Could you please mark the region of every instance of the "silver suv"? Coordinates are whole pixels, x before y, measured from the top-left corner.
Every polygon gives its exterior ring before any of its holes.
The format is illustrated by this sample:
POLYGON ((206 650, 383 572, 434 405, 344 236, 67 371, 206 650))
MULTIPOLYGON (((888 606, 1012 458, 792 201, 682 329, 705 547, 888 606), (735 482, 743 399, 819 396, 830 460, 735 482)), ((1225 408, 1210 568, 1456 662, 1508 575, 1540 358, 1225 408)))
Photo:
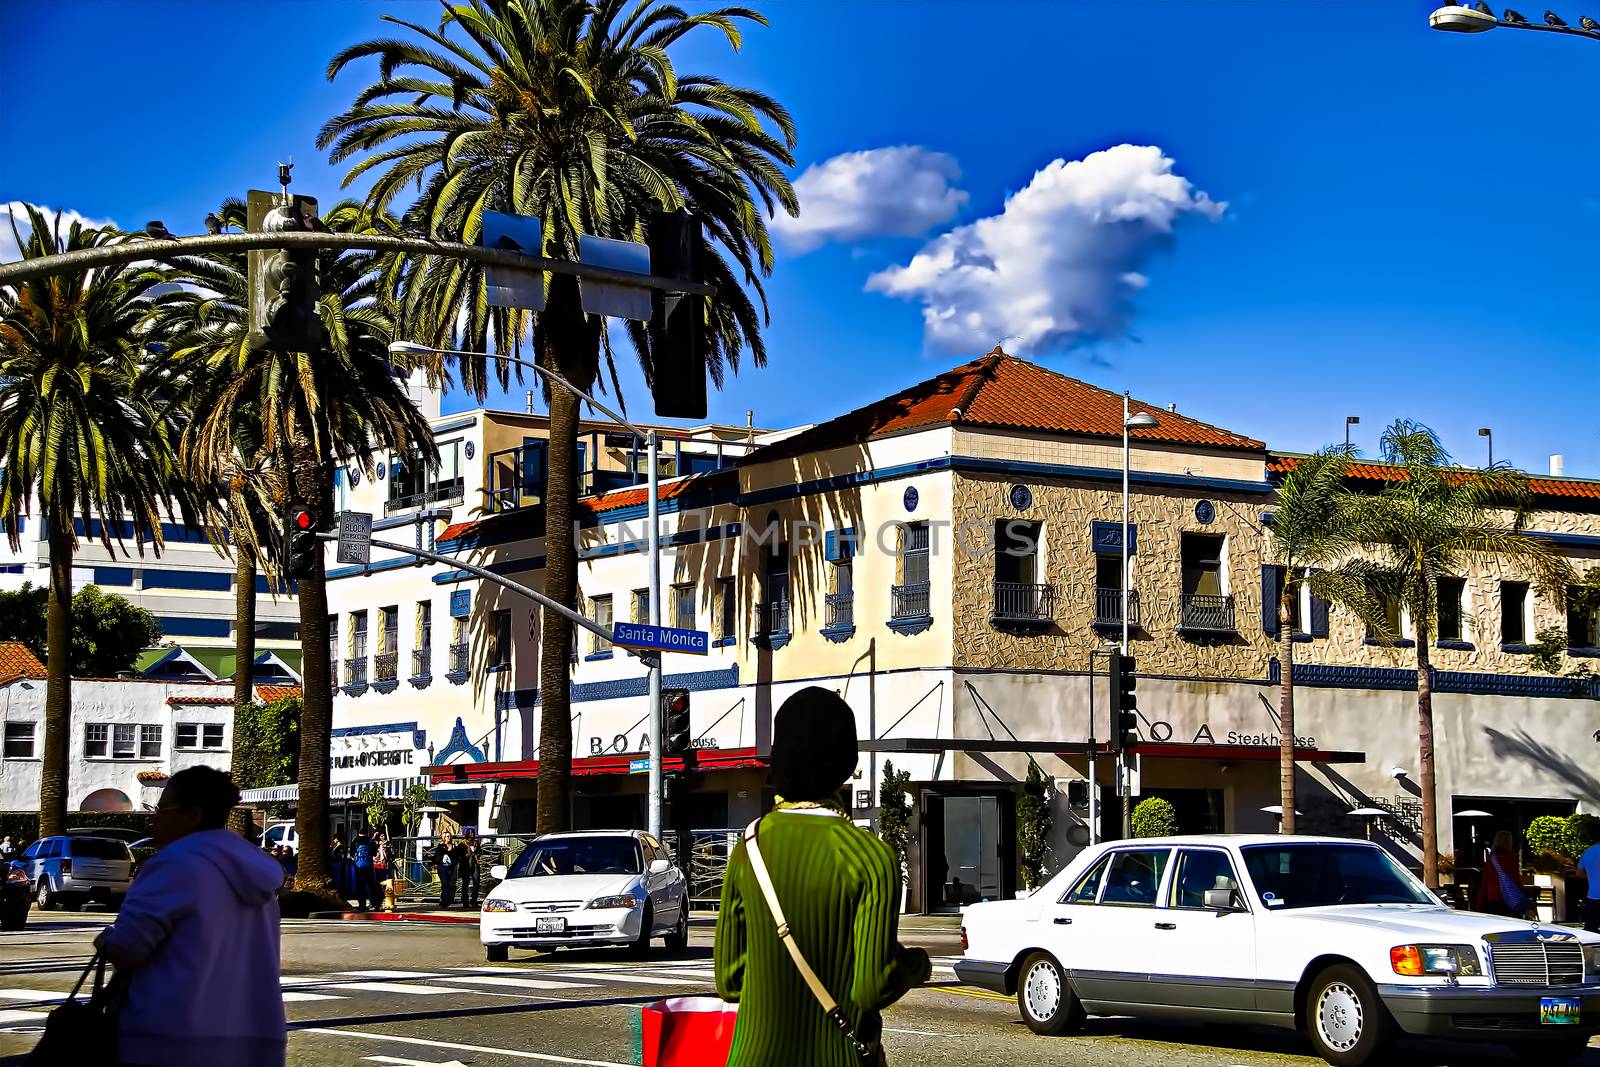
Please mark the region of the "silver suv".
POLYGON ((126 844, 115 839, 72 835, 42 838, 28 847, 19 859, 34 886, 39 908, 47 910, 62 906, 75 911, 86 901, 95 901, 116 907, 129 888, 133 858, 126 844))

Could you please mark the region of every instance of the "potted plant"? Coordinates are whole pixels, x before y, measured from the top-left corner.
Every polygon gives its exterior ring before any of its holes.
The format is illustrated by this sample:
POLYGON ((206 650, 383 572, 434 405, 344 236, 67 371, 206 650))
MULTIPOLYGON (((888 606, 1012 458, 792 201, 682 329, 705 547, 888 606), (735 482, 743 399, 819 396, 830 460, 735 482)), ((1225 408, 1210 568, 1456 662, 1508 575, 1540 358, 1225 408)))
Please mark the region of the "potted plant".
POLYGON ((1131 827, 1133 838, 1150 838, 1174 836, 1177 832, 1177 821, 1175 808, 1169 801, 1159 797, 1148 797, 1140 802, 1134 809, 1131 816, 1131 827))
MULTIPOLYGON (((1574 828, 1567 818, 1556 816, 1539 816, 1529 824, 1525 836, 1527 848, 1534 855, 1529 867, 1533 872, 1532 883, 1537 889, 1550 889, 1550 904, 1538 903, 1538 913, 1541 921, 1563 921, 1567 920, 1566 887, 1567 878, 1576 870, 1576 860, 1581 851, 1574 828)), ((1540 898, 1544 893, 1535 893, 1540 898)))
POLYGON ((1047 877, 1046 865, 1049 852, 1048 838, 1052 823, 1050 808, 1050 783, 1043 775, 1037 763, 1030 760, 1027 778, 1016 800, 1016 826, 1019 851, 1019 862, 1024 888, 1015 894, 1019 898, 1027 896, 1044 883, 1047 877))

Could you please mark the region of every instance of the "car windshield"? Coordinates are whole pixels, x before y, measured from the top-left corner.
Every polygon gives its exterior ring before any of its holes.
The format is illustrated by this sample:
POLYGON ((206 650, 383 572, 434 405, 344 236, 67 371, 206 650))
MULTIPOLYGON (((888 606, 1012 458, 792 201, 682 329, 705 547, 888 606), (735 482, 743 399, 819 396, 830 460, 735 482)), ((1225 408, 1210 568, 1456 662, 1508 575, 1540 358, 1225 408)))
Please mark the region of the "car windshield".
POLYGON ((127 846, 121 841, 99 838, 71 838, 70 855, 75 858, 126 860, 130 858, 127 846))
POLYGON ((533 842, 521 853, 508 872, 510 878, 554 875, 613 874, 638 874, 642 870, 640 849, 637 841, 630 837, 611 836, 587 838, 564 838, 533 842))
POLYGON ((1242 853, 1258 899, 1270 910, 1342 905, 1398 903, 1409 904, 1430 904, 1434 902, 1416 880, 1379 847, 1359 844, 1293 844, 1244 847, 1242 853))

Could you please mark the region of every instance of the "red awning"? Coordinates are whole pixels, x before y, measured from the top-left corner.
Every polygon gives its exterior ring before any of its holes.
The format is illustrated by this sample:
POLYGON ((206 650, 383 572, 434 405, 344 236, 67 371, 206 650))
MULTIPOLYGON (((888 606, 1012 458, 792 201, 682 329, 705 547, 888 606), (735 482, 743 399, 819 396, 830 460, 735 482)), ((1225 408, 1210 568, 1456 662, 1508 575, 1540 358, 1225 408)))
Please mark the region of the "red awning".
MULTIPOLYGON (((1280 750, 1277 746, 1259 745, 1201 744, 1141 741, 1132 749, 1142 757, 1215 760, 1220 761, 1280 761, 1280 750)), ((1365 753, 1357 751, 1324 750, 1310 747, 1297 747, 1294 751, 1296 761, 1308 763, 1363 763, 1366 759, 1365 753)))
MULTIPOLYGON (((429 766, 425 770, 433 784, 471 782, 493 782, 521 779, 537 778, 540 764, 538 760, 487 762, 429 766)), ((759 755, 754 747, 734 749, 698 749, 694 756, 694 767, 701 771, 713 771, 766 768, 769 764, 767 758, 759 755)), ((577 758, 572 761, 572 774, 579 776, 614 774, 629 775, 631 762, 645 757, 635 754, 612 754, 601 756, 577 758)), ((686 768, 683 757, 665 757, 663 761, 663 771, 681 771, 686 768)))

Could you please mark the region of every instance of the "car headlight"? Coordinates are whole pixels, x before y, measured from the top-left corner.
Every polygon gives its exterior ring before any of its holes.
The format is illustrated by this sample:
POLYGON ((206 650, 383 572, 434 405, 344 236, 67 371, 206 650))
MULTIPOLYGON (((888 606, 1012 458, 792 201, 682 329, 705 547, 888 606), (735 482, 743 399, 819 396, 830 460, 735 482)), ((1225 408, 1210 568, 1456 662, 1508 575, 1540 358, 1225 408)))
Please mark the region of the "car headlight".
POLYGON ((1585 973, 1589 979, 1600 980, 1600 943, 1590 943, 1583 946, 1585 965, 1585 973))
POLYGON ((9 884, 29 884, 30 880, 26 872, 22 868, 14 867, 8 871, 5 881, 9 884))
POLYGON ((1475 949, 1465 945, 1414 945, 1395 946, 1390 952, 1391 966, 1396 974, 1407 976, 1446 975, 1479 976, 1483 974, 1475 949))
POLYGON ((586 906, 591 909, 631 909, 637 906, 640 901, 638 897, 630 892, 625 894, 596 897, 586 906))
POLYGON ((501 899, 488 899, 483 902, 482 911, 492 913, 507 913, 516 911, 517 905, 513 902, 501 899))

